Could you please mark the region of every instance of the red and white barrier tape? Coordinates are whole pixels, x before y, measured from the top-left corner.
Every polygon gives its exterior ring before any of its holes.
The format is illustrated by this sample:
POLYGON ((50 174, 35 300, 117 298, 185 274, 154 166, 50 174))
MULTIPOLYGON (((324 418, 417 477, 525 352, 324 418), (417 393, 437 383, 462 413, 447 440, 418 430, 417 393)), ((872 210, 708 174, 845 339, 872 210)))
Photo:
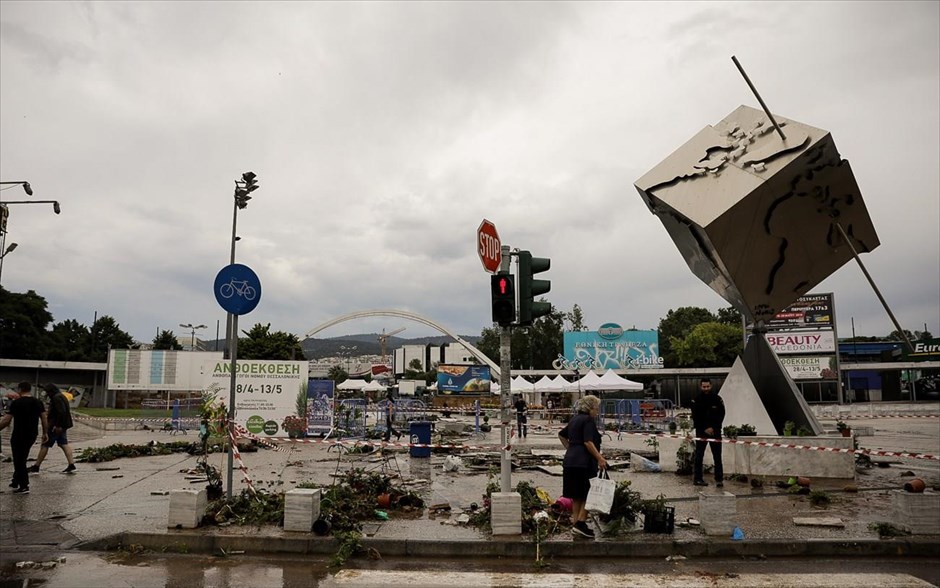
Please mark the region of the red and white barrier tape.
MULTIPOLYGON (((792 449, 863 455, 940 461, 940 455, 905 452, 894 452, 878 450, 837 448, 795 444, 727 439, 690 438, 691 441, 705 441, 732 444, 755 445, 761 447, 792 449)), ((512 450, 512 440, 516 438, 515 426, 510 435, 510 443, 504 447, 491 445, 437 444, 408 443, 394 442, 303 438, 289 441, 292 443, 342 445, 355 446, 366 444, 376 446, 398 448, 418 448, 490 451, 512 450)), ((251 433, 239 426, 238 431, 239 436, 252 439, 275 450, 282 451, 287 449, 251 433)), ((663 437, 685 439, 684 435, 661 434, 628 431, 620 433, 648 437, 663 437)), ((165 422, 168 419, 133 419, 90 417, 78 417, 83 419, 137 421, 145 420, 165 422)), ((930 418, 938 415, 924 415, 920 418, 930 418)), ((878 418, 861 416, 856 418, 878 418)), ((179 419, 183 420, 200 420, 198 419, 179 419)))
POLYGON ((229 435, 232 449, 232 453, 238 464, 238 469, 241 471, 247 485, 254 496, 256 493, 252 480, 249 474, 248 469, 245 465, 238 450, 237 438, 234 432, 230 428, 229 435))
MULTIPOLYGON (((850 453, 858 455, 867 455, 897 457, 930 460, 940 460, 940 455, 912 453, 908 452, 893 452, 878 450, 856 449, 829 447, 761 441, 722 438, 720 439, 687 437, 691 441, 696 441, 727 444, 750 445, 762 447, 805 450, 838 453, 850 453)), ((659 437, 685 439, 683 435, 645 433, 639 432, 625 432, 628 434, 649 437, 659 437)))

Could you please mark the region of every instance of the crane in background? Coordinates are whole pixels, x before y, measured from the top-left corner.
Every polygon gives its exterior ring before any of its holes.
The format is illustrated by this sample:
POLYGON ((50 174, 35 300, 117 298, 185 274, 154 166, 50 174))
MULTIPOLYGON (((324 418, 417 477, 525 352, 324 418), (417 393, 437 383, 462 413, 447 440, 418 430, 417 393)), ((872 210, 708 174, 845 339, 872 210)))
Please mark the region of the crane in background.
POLYGON ((383 362, 387 361, 387 339, 392 336, 405 330, 405 327, 402 327, 388 333, 385 333, 385 329, 383 327, 383 332, 378 336, 378 340, 380 344, 381 357, 383 362))

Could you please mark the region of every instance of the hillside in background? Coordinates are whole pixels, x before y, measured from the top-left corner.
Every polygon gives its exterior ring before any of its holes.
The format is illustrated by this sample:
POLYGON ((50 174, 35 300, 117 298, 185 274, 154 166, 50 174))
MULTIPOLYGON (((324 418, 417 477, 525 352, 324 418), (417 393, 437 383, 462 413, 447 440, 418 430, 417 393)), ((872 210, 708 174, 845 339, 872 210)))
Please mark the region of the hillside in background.
MULTIPOLYGON (((302 341, 301 345, 307 359, 318 359, 349 354, 353 357, 364 355, 379 355, 381 351, 377 333, 367 333, 342 336, 323 339, 311 338, 302 341), (355 350, 349 351, 351 346, 356 346, 355 350)), ((406 345, 440 345, 454 342, 451 338, 441 335, 406 339, 393 336, 387 338, 387 351, 390 356, 396 348, 406 345)), ((224 346, 224 341, 203 340, 203 346, 205 350, 222 350, 224 346)), ((479 336, 464 336, 461 338, 475 345, 480 340, 479 336)))
MULTIPOLYGON (((350 346, 355 346, 356 350, 352 352, 352 356, 367 355, 378 355, 381 351, 377 333, 357 334, 323 339, 309 338, 300 343, 308 359, 317 359, 346 354, 350 346), (347 350, 340 349, 345 346, 347 350)), ((392 336, 387 339, 387 352, 390 356, 395 349, 404 345, 441 345, 445 343, 453 343, 452 339, 446 336, 431 336, 408 339, 392 336)), ((474 344, 479 340, 480 336, 460 336, 465 340, 474 344)))

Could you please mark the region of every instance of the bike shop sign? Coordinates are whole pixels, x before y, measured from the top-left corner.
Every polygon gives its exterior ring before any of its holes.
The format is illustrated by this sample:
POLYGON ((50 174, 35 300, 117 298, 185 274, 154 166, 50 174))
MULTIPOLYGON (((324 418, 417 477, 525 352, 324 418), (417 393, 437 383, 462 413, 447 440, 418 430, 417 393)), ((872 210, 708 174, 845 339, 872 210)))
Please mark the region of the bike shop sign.
MULTIPOLYGON (((236 385, 235 396, 236 422, 253 434, 272 437, 288 436, 282 425, 284 418, 296 414, 298 398, 307 399, 308 366, 306 361, 240 360, 236 364, 236 385)), ((230 387, 232 365, 228 360, 205 362, 203 369, 205 390, 224 390, 230 387)))

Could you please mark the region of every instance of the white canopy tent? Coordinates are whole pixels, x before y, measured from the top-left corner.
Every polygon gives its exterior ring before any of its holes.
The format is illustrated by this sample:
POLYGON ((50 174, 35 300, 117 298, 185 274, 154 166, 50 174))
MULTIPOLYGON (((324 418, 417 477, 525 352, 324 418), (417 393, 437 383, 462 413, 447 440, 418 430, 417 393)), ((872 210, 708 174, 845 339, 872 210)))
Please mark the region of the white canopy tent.
POLYGON ((644 386, 640 383, 626 379, 616 374, 612 369, 608 369, 597 381, 595 389, 601 391, 624 390, 629 390, 636 391, 643 390, 644 386))
POLYGON ((364 380, 360 379, 348 379, 337 386, 337 390, 343 390, 362 391, 369 383, 364 380))
POLYGON ((594 373, 594 370, 588 370, 588 373, 584 374, 575 384, 575 390, 580 389, 582 393, 585 392, 595 392, 599 390, 598 385, 598 381, 600 381, 601 377, 594 373))
POLYGON ((361 390, 368 392, 385 392, 388 388, 374 380, 366 384, 361 390))

